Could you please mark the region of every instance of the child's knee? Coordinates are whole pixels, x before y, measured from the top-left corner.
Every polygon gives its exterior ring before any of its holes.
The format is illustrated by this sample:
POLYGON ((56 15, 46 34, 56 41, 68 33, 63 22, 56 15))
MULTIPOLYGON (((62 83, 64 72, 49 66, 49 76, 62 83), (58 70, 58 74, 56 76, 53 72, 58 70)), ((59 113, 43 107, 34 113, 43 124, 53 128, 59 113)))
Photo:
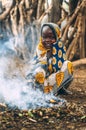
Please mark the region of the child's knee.
POLYGON ((45 79, 45 73, 44 69, 40 68, 38 69, 36 69, 34 77, 35 77, 35 81, 38 83, 43 84, 45 79))
POLYGON ((35 81, 38 83, 43 84, 45 79, 44 73, 43 72, 39 72, 35 74, 35 81))
POLYGON ((73 75, 73 70, 74 72, 73 67, 73 65, 71 61, 66 61, 63 63, 63 67, 62 65, 61 71, 67 73, 67 75, 73 75))

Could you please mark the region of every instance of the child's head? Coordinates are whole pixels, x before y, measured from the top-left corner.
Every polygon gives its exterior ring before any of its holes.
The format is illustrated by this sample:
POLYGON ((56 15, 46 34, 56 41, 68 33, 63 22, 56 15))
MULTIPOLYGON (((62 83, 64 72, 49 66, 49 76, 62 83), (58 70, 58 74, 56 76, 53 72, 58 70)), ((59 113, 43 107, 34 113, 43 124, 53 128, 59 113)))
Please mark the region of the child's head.
MULTIPOLYGON (((51 49, 52 48, 52 44, 56 42, 59 36, 58 35, 57 28, 58 26, 56 24, 50 23, 46 23, 48 24, 44 24, 42 27, 41 32, 42 42, 43 46, 47 49, 51 49)), ((58 32, 59 30, 59 29, 58 27, 58 32)))
POLYGON ((56 42, 56 38, 52 30, 49 26, 44 26, 42 30, 42 43, 46 49, 48 49, 52 48, 52 44, 56 42))

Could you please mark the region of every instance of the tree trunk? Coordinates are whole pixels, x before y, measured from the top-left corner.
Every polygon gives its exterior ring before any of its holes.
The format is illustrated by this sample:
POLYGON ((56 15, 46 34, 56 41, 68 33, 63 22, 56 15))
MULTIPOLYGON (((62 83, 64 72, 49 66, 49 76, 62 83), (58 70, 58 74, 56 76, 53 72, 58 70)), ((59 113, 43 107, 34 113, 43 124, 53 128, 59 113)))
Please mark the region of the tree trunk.
POLYGON ((50 13, 49 14, 49 21, 52 22, 56 23, 60 20, 61 16, 61 11, 60 7, 61 1, 59 0, 52 0, 52 8, 50 13))
POLYGON ((41 8, 43 8, 43 0, 38 0, 38 4, 37 11, 37 19, 39 19, 42 14, 43 13, 41 8))

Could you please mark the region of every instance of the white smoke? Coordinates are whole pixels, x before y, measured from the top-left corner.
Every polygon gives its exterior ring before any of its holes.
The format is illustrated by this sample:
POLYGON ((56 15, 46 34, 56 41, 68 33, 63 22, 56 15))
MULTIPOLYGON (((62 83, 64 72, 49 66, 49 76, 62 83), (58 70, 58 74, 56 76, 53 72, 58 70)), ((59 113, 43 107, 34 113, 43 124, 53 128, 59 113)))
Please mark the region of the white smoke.
MULTIPOLYGON (((29 66, 27 62, 25 62, 19 58, 15 52, 14 43, 15 39, 13 39, 11 38, 10 40, 2 45, 0 42, 0 46, 1 48, 0 55, 0 101, 1 103, 5 103, 11 107, 18 107, 20 109, 33 109, 41 107, 51 107, 55 104, 53 104, 49 102, 51 99, 55 99, 58 103, 55 105, 62 105, 65 101, 65 100, 58 98, 60 97, 56 98, 53 94, 45 94, 39 90, 34 90, 32 85, 32 87, 31 87, 27 85, 27 81, 25 79, 25 74, 31 66, 29 66)), ((16 41, 20 42, 20 39, 16 39, 16 41)))

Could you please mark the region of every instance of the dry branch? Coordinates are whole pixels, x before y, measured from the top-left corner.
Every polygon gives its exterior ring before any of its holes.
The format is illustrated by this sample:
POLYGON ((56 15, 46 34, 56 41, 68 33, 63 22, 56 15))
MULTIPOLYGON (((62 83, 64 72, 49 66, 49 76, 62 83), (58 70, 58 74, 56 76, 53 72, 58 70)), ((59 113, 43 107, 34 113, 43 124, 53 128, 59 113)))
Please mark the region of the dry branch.
POLYGON ((13 0, 12 3, 10 7, 5 10, 7 11, 5 11, 1 14, 0 15, 0 21, 4 20, 7 16, 8 15, 9 15, 11 8, 12 10, 13 4, 13 0))
POLYGON ((49 7, 40 17, 37 21, 38 25, 39 23, 40 25, 41 21, 45 15, 49 13, 52 8, 52 5, 50 6, 49 7))
POLYGON ((23 7, 25 0, 22 0, 19 5, 19 11, 20 15, 19 28, 19 32, 23 32, 21 33, 24 34, 24 22, 25 24, 24 17, 24 8, 23 7))
POLYGON ((81 8, 84 4, 85 0, 83 0, 81 4, 79 2, 77 7, 78 8, 76 8, 74 13, 73 13, 72 17, 69 18, 67 23, 63 29, 64 30, 64 34, 62 30, 62 35, 63 33, 62 41, 65 42, 67 38, 67 36, 68 30, 72 22, 73 22, 81 8))
POLYGON ((37 13, 37 19, 39 19, 41 14, 42 1, 43 0, 38 0, 38 4, 37 13))
POLYGON ((70 31, 72 32, 70 33, 71 32, 67 32, 69 33, 68 40, 67 38, 65 43, 64 43, 67 48, 70 42, 71 44, 72 38, 73 40, 75 36, 73 35, 76 35, 77 27, 79 18, 78 20, 78 18, 77 16, 74 26, 72 28, 74 29, 70 31))
POLYGON ((85 17, 83 16, 82 15, 80 21, 81 19, 81 34, 79 47, 80 49, 80 58, 85 58, 85 43, 86 45, 85 40, 85 17))
POLYGON ((80 35, 79 32, 75 38, 74 38, 67 51, 66 56, 67 54, 67 59, 72 60, 73 56, 74 57, 76 50, 76 44, 78 44, 79 39, 80 35))
POLYGON ((86 58, 82 58, 84 59, 77 60, 72 62, 74 67, 77 67, 82 65, 86 65, 86 58))
POLYGON ((12 8, 11 12, 10 10, 10 14, 11 24, 12 22, 11 26, 13 35, 16 36, 18 35, 18 31, 17 20, 17 8, 19 7, 15 6, 16 7, 12 8))

